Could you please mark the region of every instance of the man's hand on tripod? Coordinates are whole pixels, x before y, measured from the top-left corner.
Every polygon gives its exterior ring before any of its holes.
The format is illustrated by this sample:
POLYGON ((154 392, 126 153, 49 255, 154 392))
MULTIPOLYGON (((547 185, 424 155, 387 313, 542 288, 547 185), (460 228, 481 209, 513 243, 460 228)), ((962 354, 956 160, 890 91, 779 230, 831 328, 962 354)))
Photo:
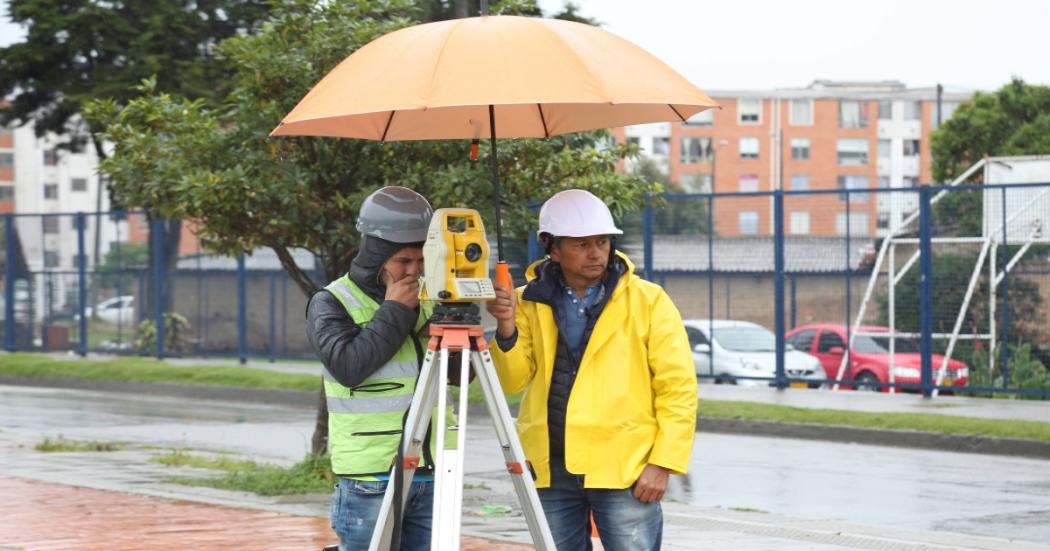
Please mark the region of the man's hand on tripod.
POLYGON ((515 305, 516 299, 514 290, 505 288, 500 286, 494 286, 495 298, 486 303, 486 309, 497 321, 497 334, 504 339, 512 337, 516 331, 515 322, 515 305))
POLYGON ((403 304, 411 309, 415 309, 419 304, 419 283, 418 276, 407 274, 400 280, 394 281, 391 275, 387 272, 383 271, 382 276, 386 289, 384 300, 392 300, 403 304))

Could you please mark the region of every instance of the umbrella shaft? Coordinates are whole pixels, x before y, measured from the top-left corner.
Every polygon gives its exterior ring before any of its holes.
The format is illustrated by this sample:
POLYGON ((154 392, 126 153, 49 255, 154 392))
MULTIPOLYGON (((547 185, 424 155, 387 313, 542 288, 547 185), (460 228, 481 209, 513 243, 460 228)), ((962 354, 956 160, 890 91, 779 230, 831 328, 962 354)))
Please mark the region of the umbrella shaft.
POLYGON ((501 199, 501 193, 497 160, 496 135, 494 108, 493 104, 488 106, 490 126, 490 145, 491 151, 490 158, 491 174, 494 191, 494 198, 498 260, 501 262, 505 261, 504 254, 502 232, 501 199))

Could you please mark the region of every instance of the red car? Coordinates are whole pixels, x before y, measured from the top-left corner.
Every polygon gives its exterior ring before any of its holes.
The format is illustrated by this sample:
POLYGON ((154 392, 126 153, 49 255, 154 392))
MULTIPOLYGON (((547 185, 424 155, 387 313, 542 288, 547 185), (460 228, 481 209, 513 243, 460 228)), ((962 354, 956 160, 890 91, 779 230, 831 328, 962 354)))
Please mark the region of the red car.
MULTIPOLYGON (((854 335, 849 365, 844 368, 842 382, 854 381, 856 388, 864 390, 879 390, 873 383, 889 383, 890 360, 889 349, 889 337, 854 335)), ((846 330, 845 325, 827 324, 811 324, 796 328, 786 334, 786 342, 798 350, 811 354, 820 360, 828 379, 835 379, 845 352, 846 330)), ((894 360, 894 383, 918 385, 921 381, 921 356, 919 347, 913 340, 897 337, 895 341, 894 360)), ((951 359, 941 382, 942 386, 965 386, 968 378, 968 367, 961 361, 951 359)), ((945 356, 934 354, 932 360, 934 382, 945 356)), ((889 333, 888 327, 866 326, 860 328, 861 333, 889 333)), ((882 391, 887 392, 890 387, 882 387, 882 391)))

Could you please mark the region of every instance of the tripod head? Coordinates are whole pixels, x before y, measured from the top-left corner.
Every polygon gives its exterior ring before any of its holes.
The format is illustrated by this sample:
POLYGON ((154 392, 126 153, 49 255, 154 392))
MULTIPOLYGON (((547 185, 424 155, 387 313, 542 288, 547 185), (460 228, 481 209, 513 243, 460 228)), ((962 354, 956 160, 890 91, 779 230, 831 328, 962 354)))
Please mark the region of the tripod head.
POLYGON ((480 310, 478 303, 474 302, 440 302, 434 308, 433 313, 429 321, 433 325, 467 325, 469 326, 480 325, 481 321, 480 310))

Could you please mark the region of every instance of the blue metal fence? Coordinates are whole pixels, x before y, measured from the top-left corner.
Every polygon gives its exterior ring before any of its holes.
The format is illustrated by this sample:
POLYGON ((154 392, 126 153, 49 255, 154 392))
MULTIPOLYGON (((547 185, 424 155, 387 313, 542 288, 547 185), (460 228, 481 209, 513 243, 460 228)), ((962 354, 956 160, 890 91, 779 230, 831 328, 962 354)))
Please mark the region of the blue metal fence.
MULTIPOLYGON (((1049 396, 1050 331, 1046 319, 1050 306, 1050 242, 1037 226, 1044 223, 1050 232, 1050 194, 1018 199, 1019 190, 1050 191, 1050 183, 978 186, 799 190, 735 193, 669 194, 620 221, 626 233, 617 245, 636 261, 639 274, 664 286, 686 319, 696 320, 697 356, 699 378, 726 383, 878 388, 905 391, 1049 396), (723 322, 751 323, 772 332, 772 372, 716 374, 718 327, 723 322), (868 364, 876 354, 856 347, 889 345, 889 367, 881 371, 868 364), (799 375, 797 352, 820 359, 819 377, 799 375), (942 356, 948 350, 967 367, 968 387, 957 386, 962 372, 942 356), (895 337, 884 335, 883 326, 894 326, 895 337)), ((106 213, 3 214, 3 343, 5 350, 72 350, 76 352, 144 353, 158 357, 183 355, 270 359, 313 358, 304 333, 305 297, 277 264, 197 254, 180 259, 176 270, 163 270, 165 225, 155 220, 137 240, 152 239, 153 267, 89 264, 88 241, 106 222, 117 229, 103 247, 118 259, 129 246, 128 232, 106 213), (47 244, 56 227, 75 238, 74 263, 55 263, 47 244), (152 296, 154 334, 144 351, 142 326, 146 287, 160 290, 152 296), (166 326, 163 314, 167 301, 190 327, 166 326), (105 298, 123 308, 114 319, 98 311, 105 298), (169 327, 181 333, 179 347, 170 346, 169 327), (121 297, 133 297, 133 314, 128 315, 121 297), (44 222, 50 216, 73 223, 44 222), (29 235, 38 227, 44 235, 29 235), (40 248, 28 247, 39 238, 40 248)), ((542 255, 534 235, 528 236, 519 265, 523 266, 542 255)))

